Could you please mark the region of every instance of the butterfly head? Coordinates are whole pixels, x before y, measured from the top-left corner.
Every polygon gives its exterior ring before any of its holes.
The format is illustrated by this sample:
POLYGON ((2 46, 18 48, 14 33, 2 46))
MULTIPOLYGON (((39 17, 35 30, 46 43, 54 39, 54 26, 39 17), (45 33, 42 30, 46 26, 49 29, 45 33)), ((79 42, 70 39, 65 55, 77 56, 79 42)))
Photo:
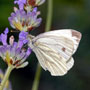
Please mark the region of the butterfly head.
POLYGON ((33 48, 33 40, 35 36, 34 36, 30 34, 29 36, 28 34, 29 44, 30 48, 33 48))

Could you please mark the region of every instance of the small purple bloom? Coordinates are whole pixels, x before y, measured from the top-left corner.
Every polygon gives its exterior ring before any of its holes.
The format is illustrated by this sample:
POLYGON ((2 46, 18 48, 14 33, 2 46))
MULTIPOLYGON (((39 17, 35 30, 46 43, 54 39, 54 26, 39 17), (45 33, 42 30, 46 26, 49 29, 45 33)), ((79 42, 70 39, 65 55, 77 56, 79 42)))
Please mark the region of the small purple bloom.
POLYGON ((26 53, 26 54, 28 57, 31 53, 31 48, 28 48, 27 52, 26 53))
POLYGON ((22 48, 23 45, 27 43, 28 43, 27 37, 28 33, 28 32, 21 31, 19 35, 19 43, 18 41, 19 45, 18 46, 22 48))
POLYGON ((14 40, 14 36, 12 36, 9 38, 9 42, 10 44, 7 43, 7 36, 8 32, 6 31, 9 29, 5 29, 4 33, 6 34, 3 34, 3 32, 0 36, 1 37, 1 41, 3 44, 4 45, 0 45, 0 55, 3 59, 6 63, 7 62, 8 65, 11 65, 15 68, 20 68, 24 67, 28 65, 28 62, 25 62, 25 61, 30 54, 31 54, 31 50, 28 46, 28 42, 27 37, 28 33, 23 31, 21 33, 20 31, 19 38, 18 42, 15 42, 14 40), (24 45, 27 45, 28 48, 25 48, 24 45))
POLYGON ((28 43, 28 40, 23 40, 23 43, 26 44, 28 43))
POLYGON ((4 35, 3 32, 0 36, 0 41, 4 44, 2 45, 7 45, 7 35, 9 31, 7 27, 4 32, 4 35))
POLYGON ((20 11, 21 10, 24 9, 24 4, 26 4, 26 0, 15 0, 14 3, 14 4, 18 4, 19 6, 20 11))
POLYGON ((21 31, 19 35, 19 39, 26 39, 28 34, 28 32, 21 31))
POLYGON ((33 10, 33 12, 37 12, 37 8, 36 6, 33 10))
POLYGON ((22 47, 24 43, 23 44, 23 40, 19 40, 18 43, 18 47, 21 48, 22 48, 22 47))
POLYGON ((4 32, 4 34, 8 34, 9 31, 7 27, 4 32))

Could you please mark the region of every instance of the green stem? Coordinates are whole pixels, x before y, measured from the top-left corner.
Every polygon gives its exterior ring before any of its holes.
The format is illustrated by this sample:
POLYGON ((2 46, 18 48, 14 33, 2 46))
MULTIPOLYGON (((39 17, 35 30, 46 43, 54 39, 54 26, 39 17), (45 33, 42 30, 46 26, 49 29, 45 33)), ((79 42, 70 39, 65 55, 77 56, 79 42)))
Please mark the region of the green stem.
MULTIPOLYGON (((45 32, 49 31, 51 27, 52 18, 53 8, 53 0, 48 0, 48 12, 47 16, 46 25, 45 32)), ((32 90, 38 90, 39 83, 40 79, 41 71, 41 66, 38 64, 40 63, 38 63, 35 77, 32 88, 32 90)))
POLYGON ((0 85, 0 90, 3 90, 5 86, 6 82, 8 79, 10 74, 13 69, 13 67, 12 66, 8 66, 7 70, 3 79, 0 85))
POLYGON ((37 90, 38 88, 40 77, 41 72, 41 68, 38 62, 36 73, 35 78, 33 83, 32 90, 37 90))
POLYGON ((48 11, 47 15, 46 24, 45 32, 46 32, 50 31, 52 22, 53 9, 53 0, 48 0, 48 11))

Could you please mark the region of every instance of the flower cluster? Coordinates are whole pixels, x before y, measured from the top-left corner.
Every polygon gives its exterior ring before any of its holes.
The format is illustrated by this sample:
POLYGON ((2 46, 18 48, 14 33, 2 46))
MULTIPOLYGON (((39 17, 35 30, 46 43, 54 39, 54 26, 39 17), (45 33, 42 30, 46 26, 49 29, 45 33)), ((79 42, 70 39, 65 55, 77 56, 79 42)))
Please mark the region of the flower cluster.
POLYGON ((0 46, 0 55, 3 59, 8 65, 11 65, 15 68, 20 68, 25 67, 28 63, 29 62, 25 62, 26 58, 30 55, 31 51, 31 50, 28 46, 27 48, 23 46, 28 43, 28 40, 26 38, 28 37, 26 37, 28 33, 23 31, 21 33, 20 31, 19 38, 18 42, 15 42, 14 40, 14 36, 11 36, 9 39, 9 45, 7 42, 7 35, 9 31, 7 27, 6 30, 4 31, 5 32, 0 35, 1 43, 4 44, 0 46))
POLYGON ((39 26, 42 20, 43 19, 39 17, 38 19, 38 17, 40 13, 40 10, 39 12, 37 6, 39 6, 45 2, 45 0, 14 0, 14 4, 17 4, 19 8, 15 7, 14 8, 14 12, 12 12, 10 17, 8 19, 12 28, 17 30, 20 31, 19 35, 19 39, 17 43, 14 39, 14 37, 12 34, 9 38, 9 43, 6 41, 8 41, 7 38, 9 31, 7 27, 4 32, 5 33, 1 33, 0 38, 0 42, 4 45, 0 45, 0 55, 5 62, 10 66, 11 64, 13 67, 14 68, 20 68, 24 67, 28 65, 28 61, 27 63, 26 58, 30 55, 31 51, 31 49, 28 45, 28 41, 29 42, 27 38, 28 34, 29 34, 28 32, 39 26))
POLYGON ((15 29, 22 31, 30 31, 35 28, 39 26, 42 20, 42 18, 38 18, 38 16, 40 13, 41 12, 37 10, 37 6, 38 6, 44 3, 46 1, 44 0, 15 0, 14 3, 19 5, 19 9, 15 7, 14 8, 14 12, 10 14, 12 15, 8 18, 11 26, 12 27, 15 29))
POLYGON ((42 20, 41 18, 37 18, 37 17, 40 13, 41 12, 37 12, 37 8, 38 7, 34 8, 32 12, 31 11, 26 13, 24 10, 16 10, 15 13, 11 13, 11 17, 9 17, 9 20, 10 24, 12 27, 17 29, 18 30, 23 31, 21 30, 25 31, 29 31, 33 29, 34 29, 34 28, 39 26, 42 20))

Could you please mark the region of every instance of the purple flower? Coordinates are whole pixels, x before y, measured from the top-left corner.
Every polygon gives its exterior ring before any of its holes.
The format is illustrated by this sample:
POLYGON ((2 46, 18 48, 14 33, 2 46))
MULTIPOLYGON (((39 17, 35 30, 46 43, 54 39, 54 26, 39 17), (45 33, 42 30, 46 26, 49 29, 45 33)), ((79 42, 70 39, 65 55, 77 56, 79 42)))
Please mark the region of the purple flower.
POLYGON ((7 27, 4 32, 4 35, 3 32, 0 36, 0 40, 1 39, 0 41, 4 44, 2 45, 7 45, 7 35, 9 31, 7 27))
POLYGON ((0 55, 3 59, 6 63, 7 62, 8 65, 11 65, 15 68, 20 68, 24 67, 28 65, 28 62, 25 62, 25 61, 27 58, 31 53, 31 48, 28 47, 28 42, 27 37, 28 33, 23 31, 21 33, 20 31, 19 38, 18 42, 15 42, 14 40, 14 36, 11 36, 9 39, 9 44, 7 43, 7 39, 8 29, 7 29, 4 31, 4 34, 1 34, 0 38, 1 36, 1 42, 4 44, 0 46, 0 55), (26 44, 28 48, 25 47, 26 44), (5 36, 5 40, 4 38, 5 36))
POLYGON ((10 16, 9 19, 10 24, 12 27, 17 29, 21 31, 28 31, 33 29, 34 28, 38 27, 40 24, 42 20, 41 18, 37 18, 37 17, 40 13, 41 12, 37 12, 37 8, 34 8, 33 11, 29 12, 26 13, 24 10, 18 10, 14 13, 11 14, 11 18, 10 16))
POLYGON ((24 9, 24 4, 26 4, 26 0, 15 0, 14 3, 14 4, 18 4, 19 6, 20 11, 21 10, 24 9))
POLYGON ((19 39, 26 39, 26 38, 28 34, 28 32, 26 32, 22 31, 19 35, 19 39))

